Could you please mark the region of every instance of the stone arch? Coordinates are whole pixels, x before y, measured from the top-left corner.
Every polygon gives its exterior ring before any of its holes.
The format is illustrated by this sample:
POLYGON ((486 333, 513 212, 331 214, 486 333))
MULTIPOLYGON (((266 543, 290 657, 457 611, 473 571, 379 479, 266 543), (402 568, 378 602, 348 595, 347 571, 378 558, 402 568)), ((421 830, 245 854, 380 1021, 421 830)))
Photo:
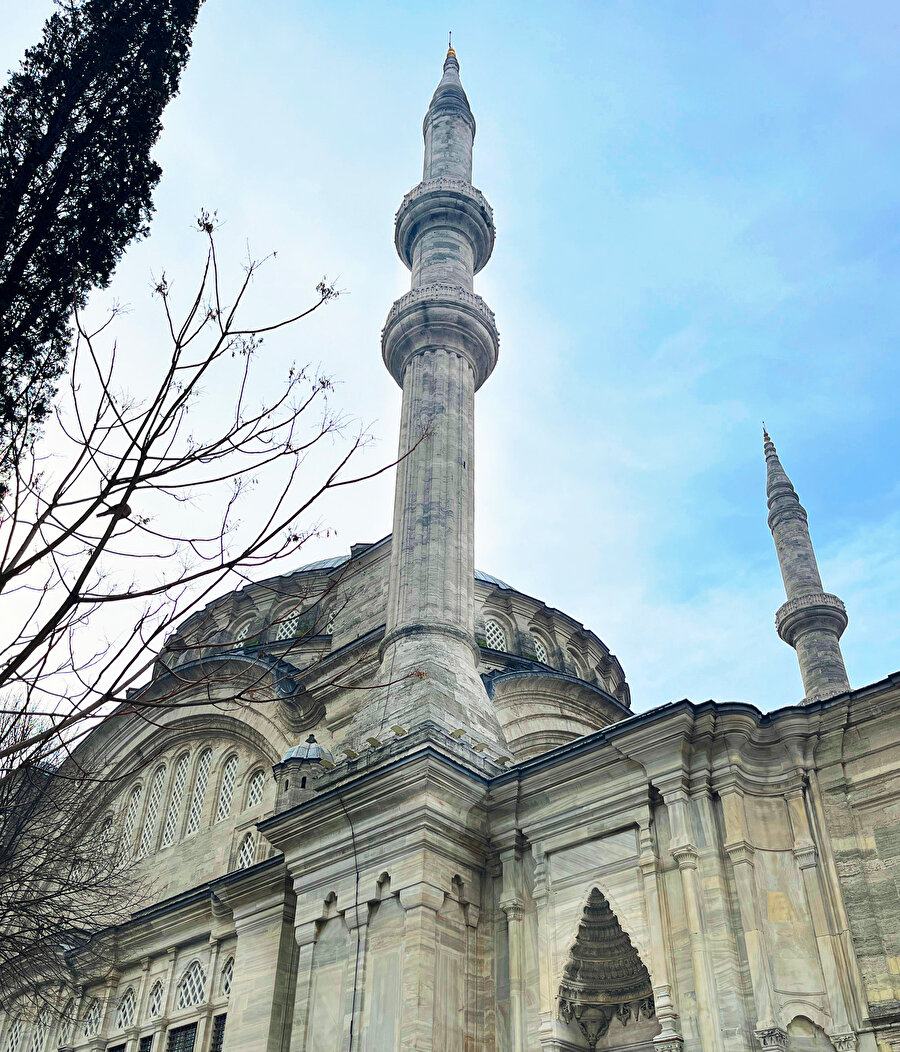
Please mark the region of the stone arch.
MULTIPOLYGON (((649 970, 614 912, 607 898, 597 887, 592 887, 581 913, 577 933, 570 947, 558 990, 558 1018, 576 1028, 589 1050, 596 1050, 614 1022, 625 1028, 631 1021, 638 1026, 655 1019, 655 1010, 649 970)), ((610 1046, 603 1040, 603 1047, 610 1046)))
POLYGON ((787 1027, 787 1041, 786 1046, 787 1052, 834 1052, 834 1046, 822 1027, 816 1024, 808 1015, 797 1015, 793 1017, 787 1027))

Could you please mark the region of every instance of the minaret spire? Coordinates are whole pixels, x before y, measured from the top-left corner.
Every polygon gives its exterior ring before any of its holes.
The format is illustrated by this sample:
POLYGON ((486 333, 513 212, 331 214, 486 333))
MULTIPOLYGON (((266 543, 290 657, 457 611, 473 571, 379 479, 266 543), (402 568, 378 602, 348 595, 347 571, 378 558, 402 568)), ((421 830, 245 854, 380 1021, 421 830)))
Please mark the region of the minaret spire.
POLYGON ((788 601, 776 612, 776 628, 780 637, 796 650, 807 700, 816 700, 832 696, 850 689, 839 641, 848 621, 844 603, 836 596, 824 591, 807 525, 807 515, 780 461, 775 446, 763 424, 764 447, 767 475, 768 526, 772 532, 788 601))
POLYGON ((392 305, 382 335, 383 360, 403 392, 385 637, 381 647, 380 682, 388 685, 375 693, 355 718, 351 736, 364 737, 398 725, 407 730, 428 721, 450 733, 462 729, 495 752, 507 750, 493 707, 477 671, 479 652, 474 635, 474 394, 495 368, 499 340, 493 313, 473 290, 473 277, 489 260, 495 239, 492 212, 483 194, 471 185, 475 121, 460 80, 458 59, 451 45, 424 120, 424 180, 405 196, 396 217, 395 247, 411 273, 411 290, 392 305))

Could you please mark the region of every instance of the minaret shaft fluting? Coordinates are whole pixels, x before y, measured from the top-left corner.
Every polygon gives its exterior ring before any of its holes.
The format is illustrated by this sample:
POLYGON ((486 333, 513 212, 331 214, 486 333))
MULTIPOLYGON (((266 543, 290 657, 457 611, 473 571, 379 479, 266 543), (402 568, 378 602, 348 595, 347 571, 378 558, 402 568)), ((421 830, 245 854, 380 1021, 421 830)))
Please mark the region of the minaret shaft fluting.
POLYGON ((844 604, 837 596, 824 592, 808 527, 807 515, 779 459, 775 446, 764 430, 764 444, 767 472, 768 522, 774 541, 788 601, 776 612, 776 626, 779 636, 796 650, 806 696, 809 701, 829 697, 850 689, 839 640, 848 622, 844 604))
POLYGON ((477 669, 478 651, 474 636, 474 394, 495 368, 499 341, 492 311, 472 292, 473 276, 487 263, 493 247, 494 229, 490 206, 471 182, 475 122, 460 81, 457 57, 451 48, 424 122, 425 158, 423 181, 406 195, 396 216, 395 246, 412 273, 411 290, 391 307, 382 336, 383 361, 403 391, 386 627, 379 678, 385 686, 357 718, 356 726, 374 734, 398 724, 406 730, 430 720, 449 732, 465 729, 470 738, 505 752, 502 733, 477 669))

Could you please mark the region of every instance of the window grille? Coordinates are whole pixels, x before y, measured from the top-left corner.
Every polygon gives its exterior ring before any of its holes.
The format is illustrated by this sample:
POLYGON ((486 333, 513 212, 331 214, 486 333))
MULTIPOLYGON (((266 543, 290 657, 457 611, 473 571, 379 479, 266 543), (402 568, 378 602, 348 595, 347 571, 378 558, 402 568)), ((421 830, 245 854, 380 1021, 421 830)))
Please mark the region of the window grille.
POLYGON ((107 1052, 125 1052, 127 1045, 124 1043, 118 1045, 112 1046, 107 1049, 107 1052))
POLYGON ((234 968, 234 957, 229 957, 222 970, 221 981, 221 986, 222 992, 226 997, 230 996, 233 978, 234 968))
POLYGON ((227 761, 223 769, 222 778, 215 820, 219 821, 227 817, 230 813, 238 761, 236 756, 231 756, 227 761))
POLYGON ((50 1029, 51 1021, 51 1014, 50 1009, 45 1008, 38 1014, 32 1034, 29 1046, 29 1052, 41 1052, 45 1044, 50 1029))
POLYGON ((136 1001, 133 989, 129 988, 121 999, 117 1013, 115 1025, 117 1029, 123 1029, 131 1026, 134 1022, 136 1011, 136 1001))
POLYGON ((300 614, 295 614, 286 617, 280 620, 275 627, 274 632, 274 641, 281 641, 293 639, 297 637, 301 619, 300 614))
POLYGON ((185 1008, 199 1004, 204 1000, 206 978, 205 973, 199 961, 194 961, 188 968, 182 977, 177 989, 176 1008, 185 1008))
POLYGON ((69 1044, 73 1028, 74 1020, 74 1000, 69 1000, 65 1006, 61 1014, 56 1043, 59 1046, 65 1046, 69 1044))
POLYGON ((95 998, 91 1004, 89 1009, 85 1016, 83 1031, 84 1037, 91 1037, 99 1032, 102 1022, 103 1010, 101 1002, 95 998))
POLYGON ((212 749, 206 749, 201 753, 198 763, 189 813, 186 834, 191 835, 199 830, 212 755, 212 749))
POLYGON ((502 627, 496 620, 488 619, 485 623, 485 639, 488 647, 493 650, 502 651, 506 651, 506 640, 505 633, 502 627))
POLYGON ((264 771, 257 771, 250 780, 248 788, 247 801, 247 808, 252 807, 259 803, 263 795, 266 780, 264 771))
POLYGON ((142 790, 140 786, 136 786, 132 790, 128 800, 123 821, 123 827, 122 829, 123 839, 126 844, 130 842, 134 832, 137 820, 141 800, 142 790))
POLYGON ((139 857, 147 854, 153 847, 157 819, 162 798, 166 770, 163 765, 155 772, 148 795, 148 801, 139 848, 139 857))
POLYGON ((153 1018, 158 1016, 162 1013, 163 999, 163 986, 161 981, 157 981, 151 991, 148 1003, 148 1017, 153 1018))
POLYGON ((138 1052, 151 1052, 153 1043, 153 1034, 141 1037, 140 1039, 138 1052))
POLYGON ((197 1025, 198 1024, 194 1023, 187 1026, 178 1027, 168 1031, 167 1052, 193 1052, 196 1037, 197 1025))
POLYGON ((165 847, 174 842, 177 832, 179 815, 186 782, 189 764, 188 754, 184 754, 179 760, 176 766, 173 779, 169 809, 165 821, 161 843, 161 847, 165 847))
POLYGON ((532 641, 534 653, 538 660, 544 663, 548 663, 548 657, 546 649, 543 643, 539 637, 532 635, 532 641))
POLYGON ((20 1019, 15 1019, 11 1023, 4 1047, 4 1052, 18 1052, 24 1031, 24 1022, 20 1019))
POLYGON ((333 635, 334 626, 337 619, 337 611, 332 611, 328 616, 328 617, 323 630, 324 634, 329 635, 333 635))
POLYGON ((240 869, 246 868, 253 864, 255 853, 255 845, 253 833, 247 833, 241 845, 237 862, 237 868, 240 869))
POLYGON ((226 1015, 222 1014, 214 1018, 210 1047, 210 1052, 222 1052, 226 1020, 226 1015))

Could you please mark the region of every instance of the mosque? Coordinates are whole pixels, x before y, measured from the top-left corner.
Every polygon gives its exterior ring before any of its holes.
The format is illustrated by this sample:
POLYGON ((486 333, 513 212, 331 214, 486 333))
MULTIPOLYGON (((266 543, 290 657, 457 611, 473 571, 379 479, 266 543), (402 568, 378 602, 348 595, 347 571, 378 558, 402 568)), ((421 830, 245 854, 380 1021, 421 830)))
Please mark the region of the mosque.
POLYGON ((40 1031, 7 1006, 0 1027, 0 1052, 394 1052, 575 1052, 612 1049, 700 1052, 900 1050, 900 676, 851 690, 838 643, 848 618, 841 600, 823 590, 803 508, 768 435, 764 436, 769 520, 787 595, 775 628, 797 654, 805 697, 795 705, 764 713, 750 704, 679 701, 634 715, 624 670, 605 642, 573 617, 474 568, 473 404, 498 359, 498 327, 472 280, 490 259, 495 235, 491 207, 472 181, 473 117, 452 48, 424 121, 424 174, 396 213, 395 246, 412 275, 411 289, 391 306, 382 335, 383 361, 403 392, 392 536, 221 597, 183 623, 167 641, 140 699, 160 706, 152 726, 125 703, 81 745, 81 758, 110 777, 93 802, 98 821, 110 820, 154 888, 152 898, 117 932, 115 960, 103 974, 87 974, 62 1023, 40 1031))

